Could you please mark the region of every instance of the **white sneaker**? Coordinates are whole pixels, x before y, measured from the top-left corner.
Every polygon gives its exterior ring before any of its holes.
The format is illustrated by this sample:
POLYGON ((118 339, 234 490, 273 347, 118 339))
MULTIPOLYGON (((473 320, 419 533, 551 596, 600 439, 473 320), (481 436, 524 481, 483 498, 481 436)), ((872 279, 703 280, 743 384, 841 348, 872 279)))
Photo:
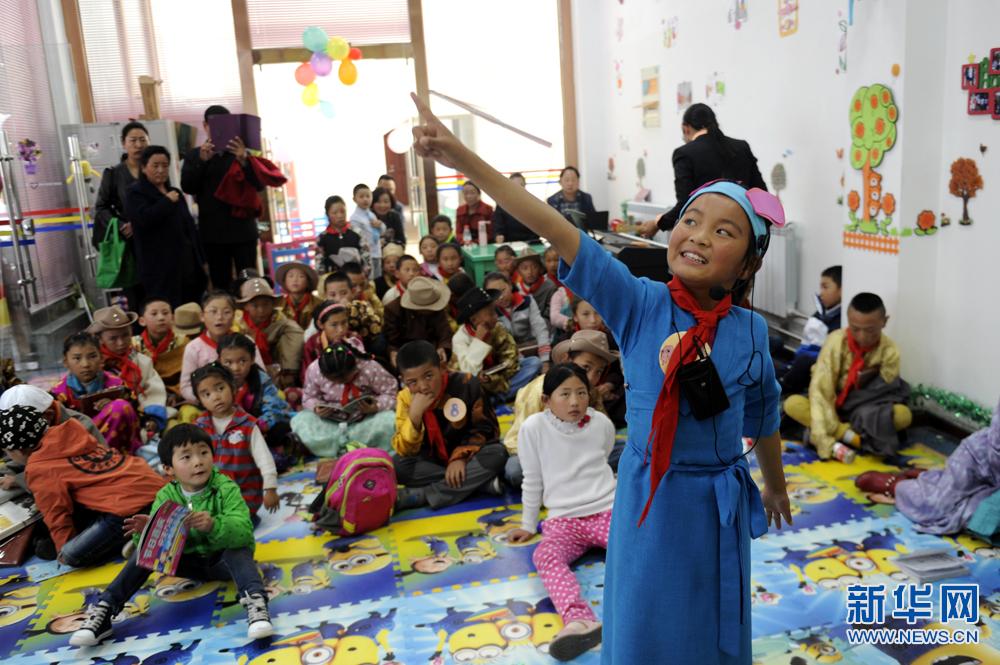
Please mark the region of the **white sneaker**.
POLYGON ((261 620, 249 624, 247 633, 248 639, 255 640, 266 638, 271 636, 274 634, 274 630, 273 626, 269 620, 261 620))
POLYGON ((102 600, 88 608, 87 616, 79 629, 72 634, 69 640, 70 645, 80 647, 95 646, 112 634, 112 606, 107 602, 102 600))
POLYGON ((248 628, 248 638, 254 640, 270 637, 274 634, 274 629, 270 620, 266 597, 260 594, 246 594, 238 600, 247 612, 248 628))

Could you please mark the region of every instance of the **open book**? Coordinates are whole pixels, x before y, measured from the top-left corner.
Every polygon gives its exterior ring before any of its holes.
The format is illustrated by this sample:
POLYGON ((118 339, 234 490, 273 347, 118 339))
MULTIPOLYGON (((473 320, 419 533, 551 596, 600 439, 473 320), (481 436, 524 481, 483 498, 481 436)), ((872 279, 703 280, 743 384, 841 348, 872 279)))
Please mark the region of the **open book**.
POLYGON ((128 388, 123 385, 105 389, 91 394, 85 395, 80 398, 81 406, 81 411, 86 415, 92 417, 98 414, 97 404, 104 400, 110 400, 123 399, 128 397, 128 388))
POLYGON ((0 505, 0 542, 41 518, 41 514, 35 506, 33 498, 29 495, 25 495, 7 501, 0 505))
POLYGON ((317 405, 328 410, 327 414, 322 417, 337 422, 355 423, 363 419, 366 415, 362 409, 363 406, 368 405, 375 406, 377 403, 375 396, 370 394, 362 394, 362 395, 342 405, 338 404, 322 403, 317 405))
POLYGON ((170 500, 160 505, 150 517, 140 536, 136 552, 136 562, 139 567, 172 576, 176 573, 188 534, 188 528, 182 521, 192 511, 170 500))

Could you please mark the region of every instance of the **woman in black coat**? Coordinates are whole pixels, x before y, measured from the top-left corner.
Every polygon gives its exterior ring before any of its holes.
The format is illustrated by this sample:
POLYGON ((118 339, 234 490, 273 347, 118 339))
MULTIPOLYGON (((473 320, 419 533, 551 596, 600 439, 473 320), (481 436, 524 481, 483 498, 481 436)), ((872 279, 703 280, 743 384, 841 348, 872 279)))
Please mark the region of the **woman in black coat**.
MULTIPOLYGON (((123 126, 121 133, 121 144, 124 152, 118 165, 104 169, 93 215, 94 223, 91 240, 94 248, 99 249, 100 242, 104 239, 107 228, 112 218, 118 218, 119 235, 126 240, 126 252, 134 256, 133 241, 133 226, 125 213, 125 204, 128 188, 138 180, 140 173, 140 160, 142 152, 149 144, 148 132, 142 123, 132 121, 123 126)), ((143 298, 141 283, 123 289, 130 308, 137 311, 143 298)))
POLYGON ((757 161, 746 141, 725 136, 719 127, 714 111, 706 104, 696 103, 688 107, 682 118, 682 132, 685 144, 675 150, 673 155, 676 201, 675 206, 655 221, 650 221, 641 225, 639 233, 650 238, 658 230, 669 230, 673 228, 680 211, 692 192, 707 183, 720 179, 726 179, 739 182, 747 188, 767 189, 757 166, 757 161))
POLYGON ((382 236, 383 244, 390 242, 405 246, 406 241, 402 218, 395 209, 396 201, 389 189, 384 187, 377 187, 372 194, 371 209, 379 220, 386 226, 382 236))
POLYGON ((170 159, 169 153, 163 146, 150 146, 142 152, 140 178, 129 188, 126 205, 129 216, 133 221, 134 246, 138 262, 140 281, 148 299, 152 297, 164 298, 174 307, 189 302, 199 302, 207 284, 207 263, 196 227, 183 196, 179 190, 170 186, 168 179, 170 159))

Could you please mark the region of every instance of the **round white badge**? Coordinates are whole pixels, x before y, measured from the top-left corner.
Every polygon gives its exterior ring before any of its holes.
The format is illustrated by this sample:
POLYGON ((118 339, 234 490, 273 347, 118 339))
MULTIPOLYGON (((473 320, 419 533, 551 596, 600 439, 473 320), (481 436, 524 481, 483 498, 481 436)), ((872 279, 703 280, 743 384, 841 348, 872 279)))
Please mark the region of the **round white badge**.
POLYGON ((443 408, 444 417, 450 422, 455 423, 462 421, 465 417, 467 412, 467 408, 465 404, 461 399, 453 397, 447 400, 443 408))

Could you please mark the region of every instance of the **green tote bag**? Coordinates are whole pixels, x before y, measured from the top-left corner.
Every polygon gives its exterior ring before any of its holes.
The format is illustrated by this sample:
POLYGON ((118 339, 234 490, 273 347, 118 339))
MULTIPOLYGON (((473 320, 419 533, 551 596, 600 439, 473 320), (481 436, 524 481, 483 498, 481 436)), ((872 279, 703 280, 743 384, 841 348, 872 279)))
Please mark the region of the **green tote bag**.
POLYGON ((108 223, 104 237, 99 244, 98 250, 99 254, 96 281, 98 287, 104 289, 131 287, 136 282, 136 270, 134 257, 128 249, 126 241, 121 236, 118 229, 118 217, 113 217, 108 223))

